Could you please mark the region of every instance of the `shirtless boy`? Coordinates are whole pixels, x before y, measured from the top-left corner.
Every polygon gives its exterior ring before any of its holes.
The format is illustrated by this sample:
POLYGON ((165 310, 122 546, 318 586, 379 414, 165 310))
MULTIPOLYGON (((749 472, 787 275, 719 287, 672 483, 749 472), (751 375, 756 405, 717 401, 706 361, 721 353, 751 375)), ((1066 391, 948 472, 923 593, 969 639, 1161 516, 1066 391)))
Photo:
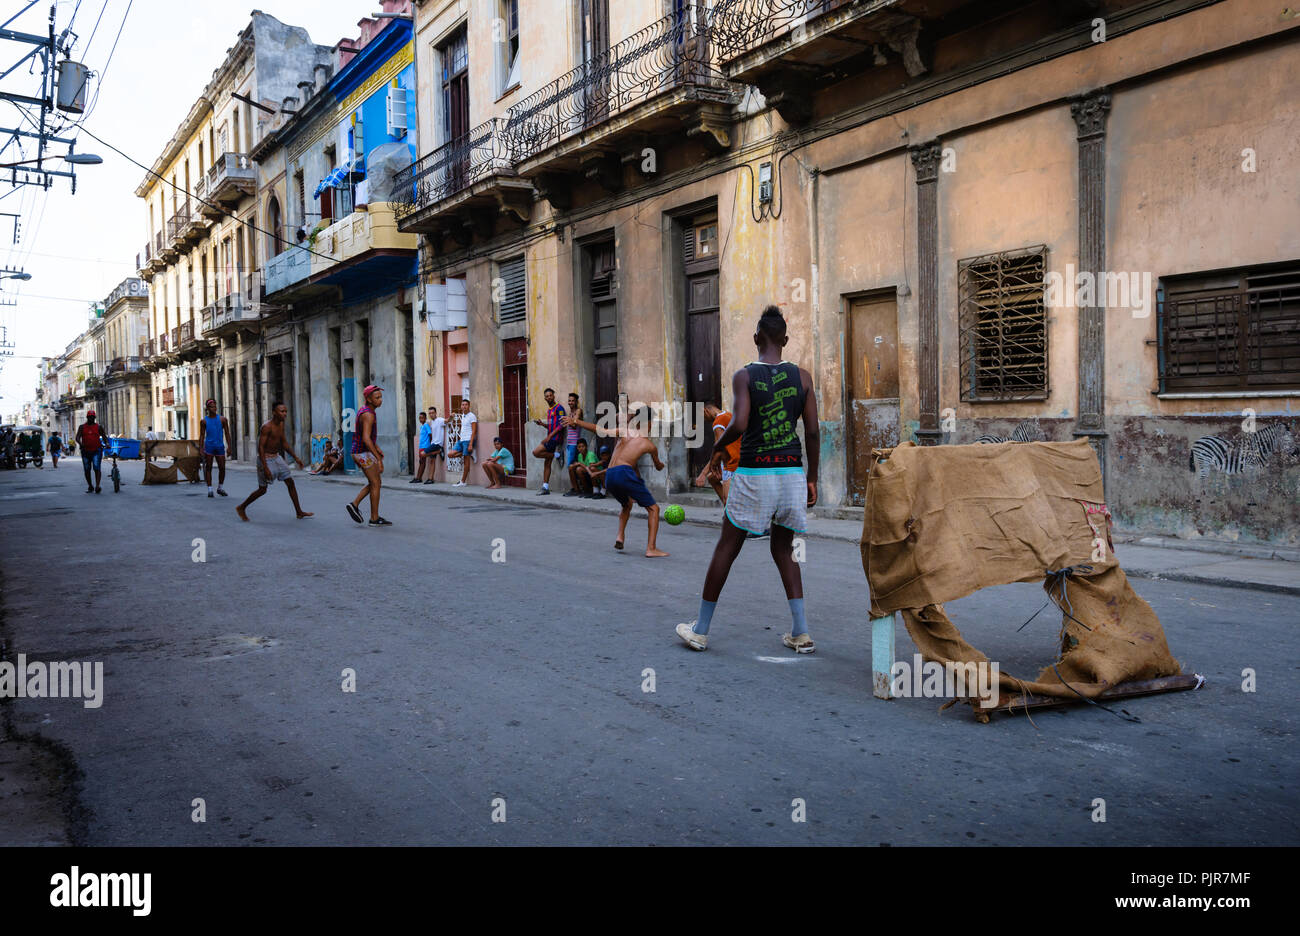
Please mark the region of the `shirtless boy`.
POLYGON ((287 408, 284 403, 277 401, 272 406, 272 418, 262 425, 259 433, 257 449, 257 466, 258 488, 235 509, 241 520, 247 521, 246 508, 253 502, 265 494, 270 483, 279 480, 284 482, 299 520, 314 515, 302 510, 290 469, 284 458, 286 452, 302 469, 305 465, 288 446, 284 430, 287 413, 287 408))
POLYGON ((614 436, 618 438, 604 480, 606 490, 620 501, 622 508, 619 518, 618 533, 614 546, 618 551, 624 548, 625 529, 630 516, 633 501, 647 509, 648 538, 645 556, 649 558, 666 557, 670 554, 655 548, 661 511, 637 471, 637 463, 642 456, 649 454, 657 471, 665 467, 658 454, 656 443, 645 434, 651 422, 648 407, 643 407, 629 422, 626 413, 619 413, 619 426, 612 430, 568 416, 564 421, 564 425, 581 427, 602 437, 614 436))

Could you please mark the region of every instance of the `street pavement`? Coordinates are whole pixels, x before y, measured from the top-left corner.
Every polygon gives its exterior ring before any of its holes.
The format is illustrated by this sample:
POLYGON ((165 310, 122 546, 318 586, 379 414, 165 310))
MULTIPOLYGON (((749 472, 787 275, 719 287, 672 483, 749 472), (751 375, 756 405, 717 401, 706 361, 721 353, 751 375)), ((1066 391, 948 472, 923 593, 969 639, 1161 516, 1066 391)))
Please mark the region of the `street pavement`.
MULTIPOLYGON (((384 489, 385 530, 354 525, 343 508, 359 485, 297 475, 307 520, 298 520, 278 484, 239 521, 233 508, 254 486, 250 470, 231 470, 228 498, 207 499, 203 486, 140 486, 141 465, 123 462, 123 492, 85 495, 77 458, 57 469, 0 472, 0 627, 5 659, 103 661, 105 688, 99 709, 70 698, 7 700, 8 744, 56 751, 81 773, 68 798, 71 840, 95 845, 600 844, 1297 844, 1296 713, 1300 596, 1178 581, 1133 580, 1162 619, 1174 655, 1208 680, 1203 689, 1123 701, 1138 724, 1086 705, 976 721, 964 706, 940 713, 937 699, 873 699, 866 585, 854 544, 812 535, 802 572, 816 654, 796 657, 779 642, 790 618, 764 542, 748 543, 722 596, 706 654, 685 649, 672 630, 693 617, 717 530, 690 522, 660 534, 670 559, 643 559, 645 519, 635 512, 625 552, 614 552, 612 515, 448 494, 398 482, 384 489), (1255 671, 1256 692, 1242 691, 1244 669, 1255 671), (355 672, 355 692, 343 692, 344 670, 355 672), (201 798, 206 822, 192 821, 201 798), (791 821, 800 800, 806 822, 791 821)), ((1016 631, 1046 600, 1035 584, 985 590, 948 606, 955 623, 1007 672, 1032 676, 1052 658, 1060 620, 1050 608, 1016 631)), ((900 627, 897 656, 909 661, 915 648, 900 627)), ((22 809, 23 796, 8 796, 6 810, 22 809)))

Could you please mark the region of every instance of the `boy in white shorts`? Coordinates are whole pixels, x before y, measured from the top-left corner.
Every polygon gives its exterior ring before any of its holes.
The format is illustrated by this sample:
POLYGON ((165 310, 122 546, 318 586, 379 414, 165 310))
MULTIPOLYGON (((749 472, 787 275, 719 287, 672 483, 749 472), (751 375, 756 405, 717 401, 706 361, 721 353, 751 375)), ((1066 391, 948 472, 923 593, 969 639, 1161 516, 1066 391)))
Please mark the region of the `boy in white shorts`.
POLYGON ((679 624, 675 632, 692 650, 706 650, 710 625, 720 592, 748 534, 760 535, 771 528, 771 554, 780 574, 792 616, 792 631, 782 636, 785 646, 799 653, 811 653, 816 648, 807 631, 800 570, 793 557, 793 536, 806 530, 806 510, 816 504, 816 484, 819 460, 819 427, 815 393, 809 372, 780 358, 788 339, 784 317, 774 305, 765 308, 753 337, 759 357, 733 375, 733 415, 724 433, 716 440, 709 470, 710 479, 721 482, 721 467, 728 445, 740 440, 740 456, 727 493, 722 529, 706 576, 699 615, 693 624, 679 624), (794 428, 802 418, 808 463, 805 476, 800 443, 794 428))

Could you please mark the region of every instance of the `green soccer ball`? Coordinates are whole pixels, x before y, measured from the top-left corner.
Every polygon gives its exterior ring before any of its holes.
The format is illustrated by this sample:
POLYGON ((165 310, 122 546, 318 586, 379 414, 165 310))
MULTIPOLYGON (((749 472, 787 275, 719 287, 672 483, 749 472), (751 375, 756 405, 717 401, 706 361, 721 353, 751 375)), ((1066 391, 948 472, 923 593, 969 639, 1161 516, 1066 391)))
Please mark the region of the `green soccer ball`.
POLYGON ((671 525, 677 525, 683 522, 685 516, 685 512, 682 506, 673 504, 667 507, 664 512, 664 518, 667 523, 671 525))

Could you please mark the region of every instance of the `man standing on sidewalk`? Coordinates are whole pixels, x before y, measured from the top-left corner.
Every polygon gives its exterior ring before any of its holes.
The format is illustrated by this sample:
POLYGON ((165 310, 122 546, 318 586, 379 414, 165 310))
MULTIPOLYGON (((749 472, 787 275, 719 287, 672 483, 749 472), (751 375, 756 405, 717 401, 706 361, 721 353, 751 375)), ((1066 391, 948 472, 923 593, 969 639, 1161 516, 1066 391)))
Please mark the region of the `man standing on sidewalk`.
POLYGON ((427 484, 434 484, 438 457, 443 459, 445 465, 446 457, 446 428, 447 422, 445 418, 438 416, 436 407, 430 406, 428 410, 431 432, 431 446, 429 451, 430 463, 430 469, 429 478, 423 482, 427 484))
POLYGON ((408 483, 416 484, 421 483, 426 466, 430 459, 428 452, 432 446, 432 428, 427 419, 426 413, 422 411, 418 413, 419 431, 419 438, 418 445, 419 457, 417 470, 414 476, 408 483))
POLYGON ((87 493, 101 493, 101 464, 103 450, 108 441, 108 436, 102 426, 96 422, 96 414, 93 409, 86 412, 86 420, 77 430, 74 438, 81 451, 85 477, 87 484, 87 493), (93 485, 91 478, 93 468, 93 485))
POLYGON ((708 471, 711 479, 721 482, 721 468, 728 446, 739 439, 741 444, 739 464, 731 480, 720 535, 706 576, 698 619, 692 624, 677 624, 676 633, 692 649, 703 652, 717 600, 748 533, 760 534, 771 528, 771 554, 780 574, 792 616, 792 631, 782 637, 785 646, 799 653, 812 653, 815 646, 807 631, 800 570, 793 558, 793 536, 806 530, 806 509, 815 505, 819 455, 819 426, 815 394, 809 372, 781 358, 788 339, 785 320, 776 306, 765 308, 753 336, 759 358, 733 375, 734 415, 716 442, 708 471), (796 425, 802 418, 808 461, 806 477, 796 425))
POLYGON ((470 409, 470 401, 466 398, 461 401, 460 439, 452 448, 453 454, 460 454, 463 462, 462 477, 453 487, 466 486, 471 463, 474 458, 474 447, 476 442, 477 426, 477 417, 470 409))
POLYGON ((534 423, 546 429, 547 435, 533 451, 534 457, 542 458, 544 462, 543 484, 537 495, 550 495, 549 482, 553 458, 564 443, 564 421, 566 414, 564 407, 556 403, 554 390, 548 387, 544 391, 544 397, 548 407, 545 421, 535 418, 534 423))

